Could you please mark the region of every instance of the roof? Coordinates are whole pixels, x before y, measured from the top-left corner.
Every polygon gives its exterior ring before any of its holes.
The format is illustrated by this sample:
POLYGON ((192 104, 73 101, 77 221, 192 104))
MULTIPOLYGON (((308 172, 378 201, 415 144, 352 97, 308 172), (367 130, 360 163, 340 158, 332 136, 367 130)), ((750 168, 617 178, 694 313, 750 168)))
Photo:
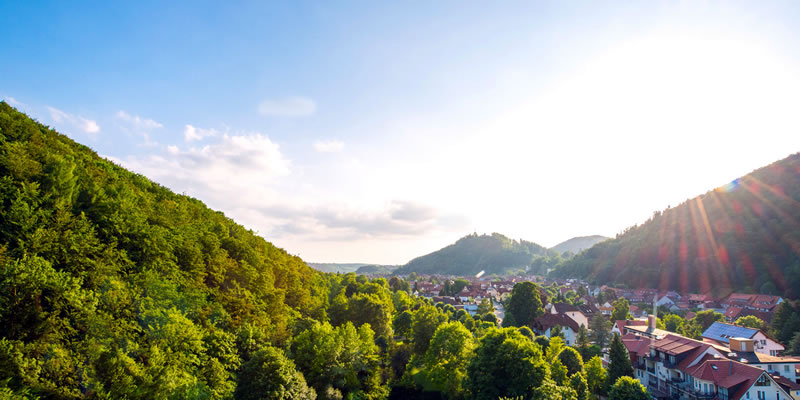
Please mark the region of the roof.
POLYGON ((625 325, 624 328, 630 330, 649 335, 652 335, 658 338, 662 338, 673 333, 671 332, 657 328, 653 329, 646 324, 644 325, 625 325))
POLYGON ((757 334, 759 330, 718 322, 714 322, 702 333, 702 337, 728 344, 731 337, 736 337, 751 338, 757 334))
POLYGON ((650 338, 632 334, 622 335, 621 339, 627 350, 630 356, 632 362, 635 362, 638 357, 646 357, 649 353, 649 348, 652 341, 650 338))
POLYGON ((734 399, 742 398, 745 392, 763 375, 770 377, 764 370, 738 362, 729 360, 716 359, 710 357, 704 357, 704 361, 700 363, 696 366, 687 370, 687 373, 696 378, 713 382, 718 386, 727 388, 729 393, 729 398, 734 399))
POLYGON ((710 345, 678 335, 673 334, 669 334, 660 339, 655 341, 654 346, 656 349, 670 355, 677 355, 684 354, 699 348, 704 348, 710 346, 710 345))
POLYGON ((580 310, 576 306, 566 303, 556 303, 552 305, 555 308, 556 312, 560 314, 568 312, 579 312, 580 310))
POLYGON ((583 304, 579 306, 578 307, 583 314, 588 316, 599 312, 599 309, 595 306, 593 304, 589 303, 590 304, 583 304))
POLYGON ((626 326, 647 326, 648 323, 647 320, 640 320, 636 319, 638 320, 618 320, 614 322, 615 327, 616 326, 620 333, 624 335, 623 327, 626 326))
POLYGON ((545 313, 545 314, 536 319, 532 322, 532 326, 541 331, 545 331, 557 325, 564 327, 568 327, 577 333, 580 329, 576 321, 564 315, 560 314, 545 313))

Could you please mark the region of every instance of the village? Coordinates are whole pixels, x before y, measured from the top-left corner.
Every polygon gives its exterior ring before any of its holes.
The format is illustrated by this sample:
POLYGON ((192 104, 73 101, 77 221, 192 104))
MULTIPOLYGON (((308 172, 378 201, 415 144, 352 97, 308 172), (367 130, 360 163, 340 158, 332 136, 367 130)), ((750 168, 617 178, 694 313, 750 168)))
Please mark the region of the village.
MULTIPOLYGON (((608 320, 611 333, 620 336, 633 365, 635 378, 639 380, 654 399, 774 399, 779 400, 800 399, 800 358, 782 355, 787 347, 773 338, 764 329, 739 326, 734 324, 739 318, 753 316, 764 322, 764 327, 771 323, 779 305, 785 301, 779 296, 758 294, 732 293, 722 298, 715 298, 709 294, 683 293, 653 289, 626 289, 591 285, 579 280, 554 280, 536 276, 469 277, 427 276, 412 276, 413 294, 429 299, 434 303, 447 304, 475 315, 480 304, 487 299, 493 304, 498 323, 502 324, 504 313, 503 304, 517 283, 528 281, 537 283, 543 299, 549 299, 544 305, 545 313, 530 323, 535 335, 561 336, 567 345, 576 345, 582 329, 590 330, 594 319, 599 315, 608 320), (725 316, 724 321, 715 321, 702 332, 701 339, 692 338, 657 327, 659 309, 678 315, 687 322, 700 312, 710 310, 725 316), (612 320, 613 304, 617 299, 627 299, 631 319, 612 320)), ((609 362, 608 349, 603 347, 602 354, 604 366, 609 362)))

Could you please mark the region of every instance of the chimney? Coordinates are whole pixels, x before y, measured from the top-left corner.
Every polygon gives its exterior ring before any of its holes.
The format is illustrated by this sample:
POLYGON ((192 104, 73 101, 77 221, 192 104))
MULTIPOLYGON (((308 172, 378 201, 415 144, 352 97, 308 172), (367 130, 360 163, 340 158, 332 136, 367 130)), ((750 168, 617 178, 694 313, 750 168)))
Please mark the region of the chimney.
POLYGON ((656 316, 651 314, 652 315, 648 315, 648 330, 652 330, 656 329, 656 316))

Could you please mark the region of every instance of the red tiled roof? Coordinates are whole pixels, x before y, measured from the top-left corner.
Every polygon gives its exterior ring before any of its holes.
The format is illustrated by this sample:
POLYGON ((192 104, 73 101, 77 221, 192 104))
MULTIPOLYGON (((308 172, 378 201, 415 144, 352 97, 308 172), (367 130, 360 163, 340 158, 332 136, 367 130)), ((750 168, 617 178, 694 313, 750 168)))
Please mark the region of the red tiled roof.
POLYGON ((736 399, 741 398, 744 394, 757 380, 763 374, 767 374, 762 369, 734 361, 730 360, 720 360, 711 358, 706 360, 686 372, 696 378, 713 382, 718 386, 724 387, 729 389, 729 398, 736 399))

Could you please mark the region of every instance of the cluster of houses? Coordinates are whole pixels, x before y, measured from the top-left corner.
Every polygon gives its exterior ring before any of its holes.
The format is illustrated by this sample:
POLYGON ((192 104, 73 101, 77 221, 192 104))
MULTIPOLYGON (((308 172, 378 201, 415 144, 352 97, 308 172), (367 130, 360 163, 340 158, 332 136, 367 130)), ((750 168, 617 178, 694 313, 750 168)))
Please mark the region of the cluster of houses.
POLYGON ((779 356, 785 347, 758 329, 752 329, 719 322, 713 323, 702 335, 702 340, 696 340, 656 328, 654 315, 645 320, 617 321, 614 328, 621 331, 621 338, 628 351, 637 378, 655 399, 672 399, 769 400, 800 400, 800 358, 779 356))

